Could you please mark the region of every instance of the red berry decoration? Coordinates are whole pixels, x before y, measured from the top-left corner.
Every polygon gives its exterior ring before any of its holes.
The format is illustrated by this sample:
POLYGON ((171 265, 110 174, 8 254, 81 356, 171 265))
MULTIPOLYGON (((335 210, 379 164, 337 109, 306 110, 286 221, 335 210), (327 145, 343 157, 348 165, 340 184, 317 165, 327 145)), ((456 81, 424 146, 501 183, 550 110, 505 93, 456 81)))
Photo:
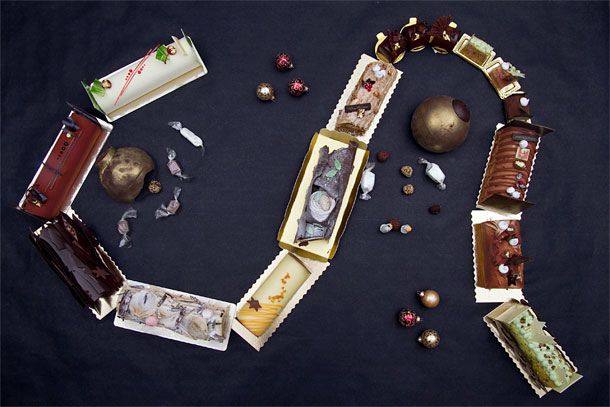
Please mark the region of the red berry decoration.
POLYGON ((433 204, 435 205, 431 205, 428 209, 430 213, 431 214, 436 215, 440 213, 441 211, 441 206, 438 204, 433 204))
POLYGON ((388 160, 390 156, 390 154, 388 151, 382 150, 377 153, 376 157, 379 162, 384 162, 388 160))
POLYGON ((394 218, 393 218, 388 221, 388 223, 392 226, 392 230, 399 230, 401 227, 401 223, 398 219, 394 218))
POLYGON ((276 56, 275 60, 275 64, 276 68, 280 71, 286 71, 294 68, 294 67, 291 56, 285 53, 280 53, 276 56))
POLYGON ((420 317, 412 311, 407 309, 402 309, 399 314, 398 320, 401 325, 407 327, 412 327, 416 325, 418 323, 422 321, 422 318, 420 317))
POLYGON ((291 95, 297 97, 302 95, 307 92, 309 90, 302 79, 298 78, 289 82, 288 86, 288 90, 291 95))

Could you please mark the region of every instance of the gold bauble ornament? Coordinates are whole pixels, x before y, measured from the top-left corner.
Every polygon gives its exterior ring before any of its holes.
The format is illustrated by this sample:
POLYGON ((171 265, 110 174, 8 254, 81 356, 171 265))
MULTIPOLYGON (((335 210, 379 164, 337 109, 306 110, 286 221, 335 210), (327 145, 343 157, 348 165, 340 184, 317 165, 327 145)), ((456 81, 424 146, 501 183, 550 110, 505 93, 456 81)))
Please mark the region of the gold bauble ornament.
POLYGON ((438 306, 440 302, 440 295, 435 290, 427 289, 422 291, 418 291, 417 294, 419 298, 422 305, 428 308, 434 308, 438 306))
POLYGON ((437 331, 430 329, 426 329, 428 330, 423 331, 418 338, 418 342, 419 342, 425 347, 429 349, 436 348, 440 343, 440 336, 437 331))
POLYGON ((109 195, 115 200, 121 202, 131 202, 138 196, 144 185, 144 179, 147 173, 153 170, 155 166, 153 160, 144 150, 134 147, 127 147, 117 148, 111 147, 101 155, 96 164, 99 169, 99 177, 102 185, 109 195))
POLYGON ((412 134, 417 143, 423 148, 428 151, 436 153, 441 153, 448 152, 456 148, 464 142, 468 134, 470 123, 470 111, 467 105, 461 101, 448 96, 434 96, 425 100, 419 104, 412 116, 411 123, 411 128, 412 134))

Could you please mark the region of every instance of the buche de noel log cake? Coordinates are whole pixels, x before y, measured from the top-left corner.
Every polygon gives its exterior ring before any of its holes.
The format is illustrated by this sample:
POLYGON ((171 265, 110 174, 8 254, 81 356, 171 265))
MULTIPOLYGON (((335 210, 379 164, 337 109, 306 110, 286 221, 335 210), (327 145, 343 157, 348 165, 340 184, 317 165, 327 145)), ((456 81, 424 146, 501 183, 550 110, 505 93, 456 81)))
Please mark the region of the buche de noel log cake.
POLYGON ((383 103, 386 96, 397 77, 397 71, 391 64, 380 62, 371 62, 366 67, 360 78, 348 99, 347 103, 340 112, 336 123, 335 130, 345 132, 357 136, 362 136, 369 128, 383 103))
POLYGON ((534 162, 539 149, 540 137, 553 131, 549 128, 520 121, 512 121, 497 130, 495 133, 477 203, 478 208, 494 210, 511 213, 518 213, 525 209, 533 204, 525 200, 531 178, 534 162))

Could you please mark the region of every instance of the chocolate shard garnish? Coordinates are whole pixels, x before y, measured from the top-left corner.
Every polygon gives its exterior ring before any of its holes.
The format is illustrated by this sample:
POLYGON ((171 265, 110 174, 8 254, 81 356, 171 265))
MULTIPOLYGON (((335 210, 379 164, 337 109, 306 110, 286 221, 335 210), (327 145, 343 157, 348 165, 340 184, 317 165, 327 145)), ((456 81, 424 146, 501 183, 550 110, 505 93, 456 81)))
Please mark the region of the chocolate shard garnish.
POLYGON ((346 113, 356 112, 361 109, 363 109, 366 111, 371 109, 371 103, 361 103, 363 104, 358 104, 346 105, 344 109, 346 113))
POLYGON ((73 295, 82 306, 91 308, 99 312, 101 308, 101 300, 116 294, 123 284, 124 278, 110 258, 100 246, 93 232, 76 217, 70 217, 63 212, 42 227, 39 233, 31 232, 30 238, 45 260, 68 287, 73 295))

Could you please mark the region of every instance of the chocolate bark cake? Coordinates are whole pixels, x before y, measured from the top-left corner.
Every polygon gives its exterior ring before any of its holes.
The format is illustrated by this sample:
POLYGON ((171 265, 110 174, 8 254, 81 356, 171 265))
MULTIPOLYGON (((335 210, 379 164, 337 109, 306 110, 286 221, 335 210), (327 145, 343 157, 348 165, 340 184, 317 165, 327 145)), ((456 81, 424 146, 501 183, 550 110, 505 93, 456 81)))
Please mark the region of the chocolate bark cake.
POLYGON ((329 154, 329 146, 323 146, 320 150, 320 157, 314 169, 314 175, 305 200, 305 205, 302 216, 298 219, 298 227, 295 242, 324 239, 329 239, 332 234, 352 170, 355 155, 358 145, 352 141, 347 147, 338 149, 329 154))
POLYGON ((522 254, 520 224, 519 220, 502 220, 498 221, 488 221, 474 225, 476 267, 477 271, 477 286, 490 289, 495 288, 523 288, 524 282, 524 268, 523 264, 527 259, 522 254))
POLYGON ((357 137, 363 135, 368 130, 380 109, 386 96, 397 77, 397 71, 391 64, 379 62, 372 62, 367 65, 356 86, 349 97, 345 106, 340 112, 335 126, 335 130, 349 133, 357 137))
POLYGON ((530 113, 529 103, 529 99, 525 93, 518 93, 509 96, 503 100, 506 122, 513 120, 518 120, 525 121, 530 120, 532 116, 530 113))
POLYGON ((510 213, 518 213, 534 204, 525 201, 533 167, 539 144, 540 137, 553 131, 552 129, 519 121, 513 121, 496 131, 492 145, 476 207, 510 213))
POLYGON ((102 248, 91 230, 75 216, 69 216, 62 212, 55 218, 37 231, 30 234, 30 238, 45 260, 68 287, 73 295, 81 305, 100 312, 103 300, 109 302, 109 298, 118 292, 124 283, 124 278, 112 260, 102 248))

